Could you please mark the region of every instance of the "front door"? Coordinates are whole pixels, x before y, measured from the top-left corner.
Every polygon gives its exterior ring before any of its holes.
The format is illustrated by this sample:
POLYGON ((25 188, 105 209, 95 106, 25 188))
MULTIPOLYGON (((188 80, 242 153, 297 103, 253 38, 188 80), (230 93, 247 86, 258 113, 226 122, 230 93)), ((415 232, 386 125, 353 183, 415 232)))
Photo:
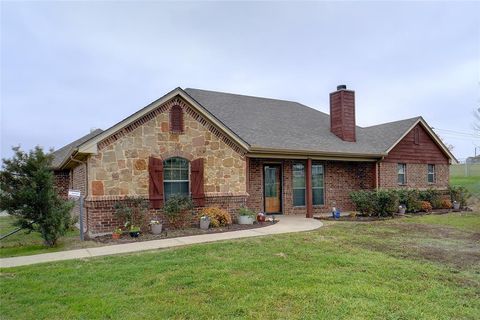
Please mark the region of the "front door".
POLYGON ((264 185, 265 213, 269 214, 282 212, 281 189, 281 164, 270 164, 268 165, 264 165, 264 185))

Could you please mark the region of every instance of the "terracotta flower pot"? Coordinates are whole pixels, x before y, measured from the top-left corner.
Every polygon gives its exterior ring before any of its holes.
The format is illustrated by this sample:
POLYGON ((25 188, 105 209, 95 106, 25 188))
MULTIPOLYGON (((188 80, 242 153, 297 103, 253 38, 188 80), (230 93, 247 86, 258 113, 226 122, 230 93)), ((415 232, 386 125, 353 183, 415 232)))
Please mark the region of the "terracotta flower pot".
POLYGON ((121 234, 117 233, 112 233, 112 239, 113 239, 117 240, 121 238, 121 234))

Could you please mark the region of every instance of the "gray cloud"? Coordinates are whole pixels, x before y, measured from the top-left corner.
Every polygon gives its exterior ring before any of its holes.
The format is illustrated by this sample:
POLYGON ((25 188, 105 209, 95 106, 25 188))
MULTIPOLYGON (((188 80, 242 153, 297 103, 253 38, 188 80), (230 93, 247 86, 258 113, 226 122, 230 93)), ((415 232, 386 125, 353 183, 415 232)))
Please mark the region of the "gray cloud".
MULTIPOLYGON (((478 17, 480 5, 474 2, 336 3, 320 2, 270 3, 196 2, 192 3, 130 2, 1 2, 1 156, 10 156, 10 146, 19 144, 28 149, 37 144, 58 148, 88 132, 91 127, 107 128, 177 86, 191 87, 294 100, 328 112, 328 94, 338 83, 345 83, 357 93, 357 123, 364 126, 421 115, 434 127, 472 133, 472 110, 479 105, 479 55, 480 27, 478 17)), ((473 154, 473 139, 445 134, 444 138, 455 146, 454 153, 461 159, 473 154)))

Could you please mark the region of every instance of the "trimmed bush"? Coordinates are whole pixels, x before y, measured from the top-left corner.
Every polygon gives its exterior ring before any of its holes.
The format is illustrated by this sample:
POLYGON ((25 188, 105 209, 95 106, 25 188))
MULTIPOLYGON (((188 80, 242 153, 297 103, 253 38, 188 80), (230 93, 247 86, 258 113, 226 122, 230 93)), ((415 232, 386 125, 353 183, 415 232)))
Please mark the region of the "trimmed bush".
POLYGON ((444 200, 442 200, 441 203, 441 208, 445 209, 449 209, 452 208, 452 202, 450 200, 446 199, 444 200))
POLYGON ((181 195, 172 195, 166 202, 163 209, 166 218, 168 222, 170 227, 176 229, 190 227, 192 224, 193 217, 192 212, 194 205, 190 197, 185 196, 181 195))
POLYGON ((421 201, 421 209, 423 212, 427 212, 427 213, 431 211, 432 210, 432 206, 430 202, 426 201, 421 201))
POLYGON ((371 191, 359 190, 361 191, 354 191, 349 194, 352 201, 357 211, 364 215, 369 215, 373 213, 376 207, 375 198, 373 194, 375 192, 371 191))
POLYGON ((396 191, 399 197, 399 204, 404 205, 406 209, 407 212, 418 212, 421 208, 420 201, 418 200, 419 196, 419 194, 418 190, 414 189, 400 189, 396 191))
POLYGON ((434 189, 428 189, 419 192, 419 200, 421 201, 425 201, 429 202, 432 206, 434 208, 440 208, 441 206, 441 195, 439 191, 434 189))
POLYGON ((376 199, 376 213, 380 216, 385 216, 389 215, 393 216, 395 212, 397 212, 399 204, 399 198, 397 192, 394 190, 380 190, 375 193, 376 199))
POLYGON ((465 207, 467 206, 467 202, 470 195, 469 191, 464 187, 460 186, 450 186, 449 188, 450 198, 451 196, 451 201, 454 202, 454 201, 459 202, 461 207, 465 207))
POLYGON ((398 210, 398 196, 395 190, 390 190, 368 191, 361 190, 359 191, 355 191, 350 193, 350 197, 357 210, 364 215, 368 215, 375 214, 379 216, 383 216, 392 215, 398 210))
POLYGON ((226 211, 217 207, 208 207, 203 209, 202 209, 200 213, 200 216, 208 216, 210 219, 210 226, 215 228, 216 227, 223 227, 232 224, 232 220, 230 214, 226 211))

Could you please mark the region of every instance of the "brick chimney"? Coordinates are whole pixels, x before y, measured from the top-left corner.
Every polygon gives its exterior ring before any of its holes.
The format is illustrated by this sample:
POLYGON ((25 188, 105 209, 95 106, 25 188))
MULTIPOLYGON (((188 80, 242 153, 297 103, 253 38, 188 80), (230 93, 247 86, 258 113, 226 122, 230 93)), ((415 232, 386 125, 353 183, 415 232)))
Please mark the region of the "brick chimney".
POLYGON ((330 93, 330 120, 331 132, 338 136, 340 138, 345 141, 354 142, 356 141, 355 122, 355 92, 352 90, 347 90, 346 85, 337 85, 337 91, 330 93))

